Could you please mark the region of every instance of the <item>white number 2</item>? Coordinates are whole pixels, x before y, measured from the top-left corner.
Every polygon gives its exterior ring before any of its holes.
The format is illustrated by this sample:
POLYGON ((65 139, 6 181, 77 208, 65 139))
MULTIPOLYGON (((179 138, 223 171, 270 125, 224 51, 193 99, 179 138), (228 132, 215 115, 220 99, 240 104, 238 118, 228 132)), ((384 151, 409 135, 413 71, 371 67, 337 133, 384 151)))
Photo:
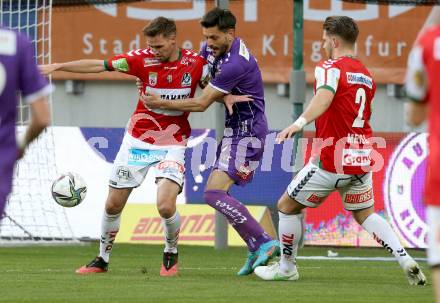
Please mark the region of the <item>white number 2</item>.
POLYGON ((0 95, 2 95, 4 89, 6 84, 6 77, 7 75, 4 67, 2 63, 0 61, 0 95))
POLYGON ((354 121, 352 125, 353 128, 361 128, 364 126, 365 120, 363 120, 363 113, 365 108, 366 98, 366 93, 364 89, 363 88, 359 88, 356 93, 355 103, 358 104, 360 103, 360 107, 358 113, 358 115, 354 121))

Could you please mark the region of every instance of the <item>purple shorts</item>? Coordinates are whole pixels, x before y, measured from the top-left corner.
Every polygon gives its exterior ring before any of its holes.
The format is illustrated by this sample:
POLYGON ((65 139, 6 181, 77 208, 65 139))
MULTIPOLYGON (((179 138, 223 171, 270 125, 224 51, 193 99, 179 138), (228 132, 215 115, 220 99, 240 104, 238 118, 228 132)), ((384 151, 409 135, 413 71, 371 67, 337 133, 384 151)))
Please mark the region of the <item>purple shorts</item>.
POLYGON ((252 181, 255 171, 258 167, 264 151, 264 139, 255 137, 240 137, 236 138, 223 138, 222 143, 218 146, 216 156, 216 161, 213 168, 227 173, 230 178, 235 181, 235 184, 243 186, 252 181))

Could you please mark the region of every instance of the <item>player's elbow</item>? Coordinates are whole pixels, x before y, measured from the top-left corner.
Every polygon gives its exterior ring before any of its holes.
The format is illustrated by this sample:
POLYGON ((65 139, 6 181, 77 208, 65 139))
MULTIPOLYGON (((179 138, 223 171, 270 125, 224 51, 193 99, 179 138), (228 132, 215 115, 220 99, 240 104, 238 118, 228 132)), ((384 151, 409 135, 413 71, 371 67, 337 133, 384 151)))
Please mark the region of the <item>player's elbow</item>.
POLYGON ((412 127, 417 127, 419 126, 425 121, 427 113, 426 109, 426 105, 424 103, 420 104, 420 103, 411 102, 406 109, 406 119, 405 119, 408 125, 412 127))
POLYGON ((425 120, 425 118, 420 116, 414 115, 409 115, 411 116, 407 116, 406 120, 407 124, 411 127, 419 127, 425 120))

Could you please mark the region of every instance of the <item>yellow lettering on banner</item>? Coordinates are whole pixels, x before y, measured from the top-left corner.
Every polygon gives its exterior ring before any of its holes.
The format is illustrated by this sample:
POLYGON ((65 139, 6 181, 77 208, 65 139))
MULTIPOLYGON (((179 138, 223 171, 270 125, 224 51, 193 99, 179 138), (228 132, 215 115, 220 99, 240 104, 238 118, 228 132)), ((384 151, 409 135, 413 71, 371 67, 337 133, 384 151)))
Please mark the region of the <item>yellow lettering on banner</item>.
MULTIPOLYGON (((127 204, 122 215, 121 226, 116 241, 120 243, 128 243, 163 244, 164 240, 163 229, 160 218, 155 205, 149 204, 127 204)), ((184 244, 213 246, 215 237, 215 214, 214 209, 209 206, 205 205, 185 204, 187 205, 178 205, 178 209, 181 216, 181 229, 179 235, 179 243, 184 244)), ((267 207, 261 206, 248 206, 250 213, 257 219, 268 234, 276 238, 276 231, 267 207)), ((245 244, 233 228, 229 225, 228 234, 228 244, 232 246, 245 246, 245 244)))

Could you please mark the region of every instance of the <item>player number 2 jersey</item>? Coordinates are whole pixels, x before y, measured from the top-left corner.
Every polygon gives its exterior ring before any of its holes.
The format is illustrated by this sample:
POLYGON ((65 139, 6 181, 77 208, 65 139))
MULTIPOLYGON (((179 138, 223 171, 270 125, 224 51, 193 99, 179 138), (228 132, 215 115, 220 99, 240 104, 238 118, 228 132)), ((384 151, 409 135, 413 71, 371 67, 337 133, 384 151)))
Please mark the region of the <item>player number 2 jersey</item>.
POLYGON ((372 165, 371 154, 372 150, 369 140, 373 134, 369 122, 371 115, 371 108, 376 87, 369 72, 359 60, 351 57, 341 57, 320 62, 315 69, 315 93, 320 89, 328 89, 335 94, 331 104, 324 114, 315 121, 317 138, 324 139, 323 147, 318 156, 322 167, 326 170, 334 173, 355 174, 362 174, 366 172, 365 168, 372 165))
MULTIPOLYGON (((105 62, 107 69, 111 71, 117 71, 135 76, 142 80, 143 92, 150 92, 160 96, 163 99, 172 100, 177 103, 180 100, 193 97, 199 82, 202 77, 208 76, 208 69, 205 59, 201 57, 196 53, 188 50, 179 49, 179 56, 178 60, 171 62, 162 62, 155 57, 151 51, 148 49, 140 49, 131 51, 125 54, 115 56, 105 62)), ((132 136, 150 144, 161 145, 178 145, 185 141, 190 135, 190 126, 188 120, 189 113, 179 111, 155 109, 147 109, 139 99, 136 109, 132 115, 128 127, 128 131, 132 136)))

